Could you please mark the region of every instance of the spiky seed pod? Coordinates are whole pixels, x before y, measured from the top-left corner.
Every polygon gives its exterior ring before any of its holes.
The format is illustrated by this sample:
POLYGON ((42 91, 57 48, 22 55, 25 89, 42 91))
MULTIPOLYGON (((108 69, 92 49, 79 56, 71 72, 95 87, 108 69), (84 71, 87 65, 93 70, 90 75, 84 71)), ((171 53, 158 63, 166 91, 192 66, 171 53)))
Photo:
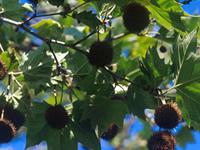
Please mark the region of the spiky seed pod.
POLYGON ((14 125, 9 121, 5 119, 0 119, 0 143, 6 143, 12 140, 12 139, 16 134, 16 129, 14 125))
POLYGON ((168 104, 162 105, 158 107, 155 111, 155 121, 158 126, 165 129, 171 129, 177 126, 178 124, 182 119, 182 114, 176 103, 170 103, 168 104))
POLYGON ((51 106, 46 110, 45 114, 45 118, 49 126, 51 126, 53 128, 57 129, 61 129, 65 127, 68 123, 69 122, 69 118, 68 114, 65 109, 62 105, 54 105, 56 106, 51 106))
POLYGON ((161 50, 159 51, 163 53, 167 52, 167 51, 166 47, 162 46, 161 46, 159 50, 161 50))
POLYGON ((113 49, 110 43, 109 43, 105 41, 97 41, 95 42, 91 45, 91 46, 88 57, 90 63, 95 66, 98 67, 103 67, 110 64, 112 62, 113 56, 113 49))
POLYGON ((3 109, 4 111, 4 118, 5 118, 14 124, 14 125, 17 131, 24 123, 25 121, 25 116, 19 111, 13 108, 12 106, 6 105, 7 106, 2 107, 4 106, 0 106, 0 111, 1 113, 3 109))
POLYGON ((133 2, 135 3, 129 3, 129 4, 125 6, 123 14, 123 19, 124 25, 129 31, 137 34, 141 32, 143 30, 149 25, 150 21, 149 14, 150 14, 148 10, 143 6, 141 4, 137 3, 133 2))
POLYGON ((6 67, 0 59, 0 80, 3 80, 4 78, 7 74, 7 68, 6 67))
POLYGON ((117 134, 119 130, 119 127, 115 124, 111 124, 111 125, 108 129, 108 130, 104 132, 101 136, 101 138, 102 138, 109 141, 110 140, 114 138, 117 134))
POLYGON ((148 142, 147 146, 149 150, 175 150, 175 146, 176 142, 175 138, 170 132, 166 131, 161 131, 163 132, 158 132, 153 134, 148 141, 148 142))

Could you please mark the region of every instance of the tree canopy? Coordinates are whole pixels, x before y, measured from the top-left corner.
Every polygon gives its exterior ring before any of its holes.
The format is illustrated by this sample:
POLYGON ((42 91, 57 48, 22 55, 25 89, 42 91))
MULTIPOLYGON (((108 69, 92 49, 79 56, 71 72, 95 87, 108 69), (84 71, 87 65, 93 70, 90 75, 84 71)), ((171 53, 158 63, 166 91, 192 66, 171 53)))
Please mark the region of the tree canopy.
MULTIPOLYGON (((93 150, 101 150, 100 138, 112 139, 117 132, 123 128, 125 114, 132 114, 140 119, 146 126, 146 131, 155 124, 166 130, 162 133, 157 133, 153 135, 144 149, 154 150, 156 142, 153 138, 158 135, 161 140, 166 140, 163 136, 171 136, 171 129, 175 128, 178 123, 185 123, 181 133, 188 133, 190 129, 200 130, 200 36, 199 28, 200 24, 200 17, 196 15, 190 15, 182 10, 182 5, 187 5, 190 1, 179 2, 175 0, 50 0, 30 0, 25 2, 16 0, 0 0, 0 84, 1 88, 0 105, 1 114, 0 125, 0 132, 7 131, 0 136, 0 143, 8 142, 15 136, 22 125, 27 128, 27 147, 37 144, 43 140, 47 141, 49 150, 77 150, 78 142, 93 150), (146 110, 155 111, 155 121, 148 117, 146 110), (171 122, 166 124, 166 118, 171 122)), ((171 143, 165 144, 173 150, 174 139, 170 137, 171 143)), ((146 135, 141 133, 143 139, 148 140, 151 134, 146 135)), ((185 140, 177 137, 177 141, 181 143, 185 140)))

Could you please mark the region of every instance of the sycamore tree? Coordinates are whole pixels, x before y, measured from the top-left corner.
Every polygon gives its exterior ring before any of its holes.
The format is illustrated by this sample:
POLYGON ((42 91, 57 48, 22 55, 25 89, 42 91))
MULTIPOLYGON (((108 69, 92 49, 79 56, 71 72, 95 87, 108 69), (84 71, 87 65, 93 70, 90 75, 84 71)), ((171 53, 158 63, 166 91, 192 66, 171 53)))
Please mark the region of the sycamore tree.
MULTIPOLYGON (((182 131, 176 141, 183 143, 191 138, 190 129, 200 130, 200 61, 199 44, 200 34, 199 30, 200 22, 200 17, 196 15, 188 15, 180 6, 189 4, 190 0, 180 2, 173 0, 30 0, 20 4, 18 0, 0 0, 0 74, 1 92, 0 101, 0 143, 6 143, 16 136, 22 125, 27 129, 27 148, 46 140, 49 150, 77 150, 78 142, 91 150, 101 150, 100 139, 112 140, 118 132, 123 133, 123 122, 126 114, 132 114, 145 124, 145 128, 129 148, 123 148, 114 142, 118 149, 124 149, 175 150, 176 136, 171 132, 179 124, 183 125, 182 131), (161 130, 152 134, 150 129, 156 123, 161 130), (137 146, 141 140, 145 141, 142 147, 137 146), (149 117, 147 110, 153 113, 153 118, 149 117)), ((121 139, 117 138, 118 144, 125 136, 121 134, 121 139)))

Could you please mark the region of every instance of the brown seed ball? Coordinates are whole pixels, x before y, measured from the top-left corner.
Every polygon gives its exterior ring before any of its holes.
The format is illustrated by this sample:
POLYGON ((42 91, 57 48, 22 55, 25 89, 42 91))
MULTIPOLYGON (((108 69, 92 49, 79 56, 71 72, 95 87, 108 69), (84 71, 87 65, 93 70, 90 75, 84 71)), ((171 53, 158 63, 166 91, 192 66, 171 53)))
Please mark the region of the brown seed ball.
POLYGON ((68 114, 65 109, 62 105, 54 105, 56 106, 51 106, 46 110, 45 114, 45 118, 49 126, 51 126, 53 128, 57 129, 61 129, 65 127, 68 123, 69 122, 69 118, 68 114))
POLYGON ((176 103, 170 103, 168 104, 162 105, 158 107, 155 111, 155 121, 158 126, 165 129, 171 129, 177 126, 178 124, 182 119, 182 114, 176 103))
POLYGON ((149 12, 145 7, 138 3, 131 3, 127 5, 126 5, 124 9, 123 15, 123 19, 124 25, 129 31, 137 34, 141 32, 143 30, 149 25, 150 21, 149 16, 149 12))
POLYGON ((108 129, 108 130, 104 132, 101 136, 101 138, 105 139, 103 140, 108 140, 108 141, 114 138, 117 134, 119 130, 119 127, 115 124, 111 124, 111 125, 108 129))
POLYGON ((0 61, 0 80, 3 80, 7 74, 7 69, 1 60, 0 61))
POLYGON ((90 63, 95 66, 98 67, 103 67, 110 64, 112 62, 113 56, 113 49, 110 43, 109 43, 105 41, 97 41, 93 43, 90 49, 88 57, 90 63))
POLYGON ((12 140, 12 139, 16 134, 16 130, 13 124, 9 121, 4 119, 0 119, 0 143, 6 143, 12 140))
POLYGON ((0 106, 0 111, 1 113, 3 109, 4 111, 4 118, 5 118, 11 121, 14 125, 17 131, 24 123, 25 121, 25 116, 19 111, 13 108, 12 106, 6 105, 7 106, 2 107, 4 106, 0 106))
POLYGON ((176 141, 174 137, 171 133, 167 131, 162 131, 164 132, 160 132, 154 133, 148 141, 148 142, 147 146, 149 150, 175 150, 175 147, 176 141))

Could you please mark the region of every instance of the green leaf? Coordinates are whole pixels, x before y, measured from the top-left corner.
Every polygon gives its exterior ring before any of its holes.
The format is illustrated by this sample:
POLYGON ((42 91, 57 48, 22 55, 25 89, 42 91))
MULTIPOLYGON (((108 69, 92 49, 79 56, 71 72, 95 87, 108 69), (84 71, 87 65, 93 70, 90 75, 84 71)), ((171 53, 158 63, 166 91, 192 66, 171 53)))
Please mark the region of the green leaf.
POLYGON ((6 67, 7 68, 9 68, 10 64, 11 61, 10 56, 8 52, 4 52, 0 54, 0 59, 4 64, 6 67))
POLYGON ((200 129, 200 117, 196 114, 200 113, 199 109, 200 107, 200 96, 198 91, 200 90, 200 68, 199 70, 200 62, 200 58, 197 54, 196 56, 197 48, 197 31, 195 30, 182 39, 179 36, 177 44, 174 46, 173 55, 173 60, 176 76, 175 87, 177 91, 177 101, 182 111, 183 115, 184 118, 189 126, 193 126, 198 129, 200 129))
POLYGON ((56 21, 52 19, 44 19, 42 20, 37 23, 32 25, 33 28, 36 29, 39 35, 45 37, 59 39, 61 38, 61 33, 62 35, 63 30, 60 24, 61 23, 59 23, 56 21))
POLYGON ((87 109, 84 113, 82 117, 82 120, 90 119, 91 121, 92 126, 94 127, 97 125, 103 128, 99 130, 107 130, 107 129, 110 125, 110 124, 114 123, 120 127, 124 126, 123 125, 123 120, 125 116, 128 112, 128 108, 127 107, 123 102, 119 101, 113 101, 104 99, 100 97, 95 101, 97 101, 97 104, 95 104, 87 109))
POLYGON ((171 10, 177 12, 181 12, 184 10, 182 9, 180 4, 174 0, 167 0, 169 1, 163 0, 152 0, 151 2, 158 7, 162 8, 162 9, 170 11, 171 10))
POLYGON ((97 19, 96 14, 93 14, 92 11, 85 11, 78 13, 74 13, 73 16, 75 18, 79 21, 83 23, 91 28, 95 29, 97 26, 101 24, 101 22, 97 19))
MULTIPOLYGON (((150 11, 152 16, 156 19, 159 24, 169 30, 173 29, 173 28, 179 32, 183 33, 184 31, 185 33, 185 27, 182 21, 181 20, 181 16, 183 16, 183 12, 177 12, 170 10, 165 10, 160 7, 159 7, 155 5, 149 4, 151 5, 147 5, 148 10, 150 11)), ((171 10, 171 7, 170 8, 171 10)))
POLYGON ((49 84, 50 82, 50 78, 52 70, 53 60, 50 55, 48 57, 45 51, 46 50, 39 49, 34 51, 33 51, 28 54, 28 58, 21 67, 21 68, 23 72, 25 81, 26 81, 31 88, 37 89, 41 87, 46 87, 48 82, 49 84))
POLYGON ((44 116, 45 110, 46 110, 48 105, 43 104, 39 103, 34 103, 31 109, 31 113, 27 116, 26 127, 27 125, 27 147, 32 146, 41 142, 42 138, 41 137, 43 136, 41 136, 40 132, 45 129, 46 123, 44 116))
POLYGON ((47 123, 45 119, 45 112, 48 107, 48 105, 44 103, 34 103, 31 109, 31 112, 28 117, 27 122, 27 129, 28 127, 27 134, 27 146, 32 146, 39 143, 44 140, 47 141, 48 149, 49 150, 56 150, 54 149, 60 150, 64 150, 68 149, 73 150, 77 150, 77 143, 74 137, 71 133, 69 128, 65 128, 61 129, 60 130, 51 128, 47 123))
POLYGON ((81 142, 84 146, 97 150, 101 150, 99 139, 97 137, 95 133, 96 132, 90 129, 87 129, 83 128, 78 124, 74 122, 71 122, 71 130, 72 130, 75 137, 77 141, 81 142))
POLYGON ((200 23, 200 18, 196 16, 182 16, 181 19, 183 22, 187 31, 190 32, 192 32, 195 28, 199 27, 200 23))
POLYGON ((0 3, 0 7, 1 7, 4 9, 4 13, 5 17, 10 17, 8 18, 14 19, 21 20, 21 19, 24 15, 24 13, 29 9, 25 9, 25 7, 22 7, 19 3, 18 1, 20 0, 2 0, 2 3, 0 3))
POLYGON ((71 123, 71 127, 74 134, 77 140, 83 144, 83 145, 94 149, 98 149, 100 150, 100 144, 99 140, 96 135, 95 132, 95 130, 91 128, 91 124, 89 119, 85 120, 82 121, 81 118, 82 114, 89 105, 89 102, 85 100, 86 101, 77 101, 73 103, 73 110, 72 114, 74 119, 74 122, 71 123))
POLYGON ((78 147, 76 146, 78 145, 74 136, 70 133, 69 129, 56 130, 51 128, 47 126, 44 131, 43 130, 41 134, 43 134, 43 139, 47 141, 48 149, 49 150, 56 150, 54 149, 60 150, 64 150, 68 149, 73 150, 77 150, 78 147))
POLYGON ((197 50, 197 32, 195 29, 194 31, 187 35, 183 40, 179 37, 177 42, 174 46, 172 57, 176 74, 176 80, 177 84, 179 84, 188 80, 189 79, 191 79, 192 75, 196 62, 198 58, 195 54, 197 50))
POLYGON ((87 57, 77 52, 76 53, 69 55, 69 59, 70 58, 68 62, 68 66, 71 71, 72 69, 72 73, 73 72, 75 76, 84 75, 82 76, 87 75, 89 75, 90 74, 92 70, 94 70, 91 65, 87 65, 89 64, 87 57))
POLYGON ((136 58, 128 58, 120 57, 122 58, 118 59, 117 71, 116 73, 121 76, 124 77, 122 76, 127 77, 125 76, 130 77, 136 77, 140 72, 138 63, 138 59, 136 58))
POLYGON ((147 51, 145 59, 143 59, 144 61, 145 67, 148 68, 149 72, 152 77, 152 78, 156 79, 157 78, 158 80, 163 78, 164 77, 169 76, 171 72, 171 67, 170 65, 165 63, 164 60, 159 57, 157 49, 157 45, 151 48, 147 51))
POLYGON ((19 63, 17 62, 16 58, 13 54, 9 54, 9 53, 7 50, 6 52, 2 52, 0 55, 0 60, 2 60, 4 64, 9 71, 13 71, 13 70, 18 68, 19 63))
MULTIPOLYGON (((152 95, 147 91, 143 90, 143 89, 138 87, 134 85, 130 85, 128 90, 127 97, 128 101, 127 99, 127 104, 129 108, 129 111, 135 115, 143 119, 145 119, 145 117, 144 110, 148 108, 149 109, 154 109, 156 106, 156 100, 153 95, 152 95)), ((134 80, 138 80, 137 78, 134 80)))
POLYGON ((176 99, 178 104, 182 111, 183 116, 185 120, 188 125, 194 127, 196 129, 200 130, 200 116, 198 115, 200 112, 199 107, 200 109, 200 95, 198 91, 200 90, 200 83, 193 83, 186 86, 183 86, 175 89, 177 89, 177 95, 176 99))

